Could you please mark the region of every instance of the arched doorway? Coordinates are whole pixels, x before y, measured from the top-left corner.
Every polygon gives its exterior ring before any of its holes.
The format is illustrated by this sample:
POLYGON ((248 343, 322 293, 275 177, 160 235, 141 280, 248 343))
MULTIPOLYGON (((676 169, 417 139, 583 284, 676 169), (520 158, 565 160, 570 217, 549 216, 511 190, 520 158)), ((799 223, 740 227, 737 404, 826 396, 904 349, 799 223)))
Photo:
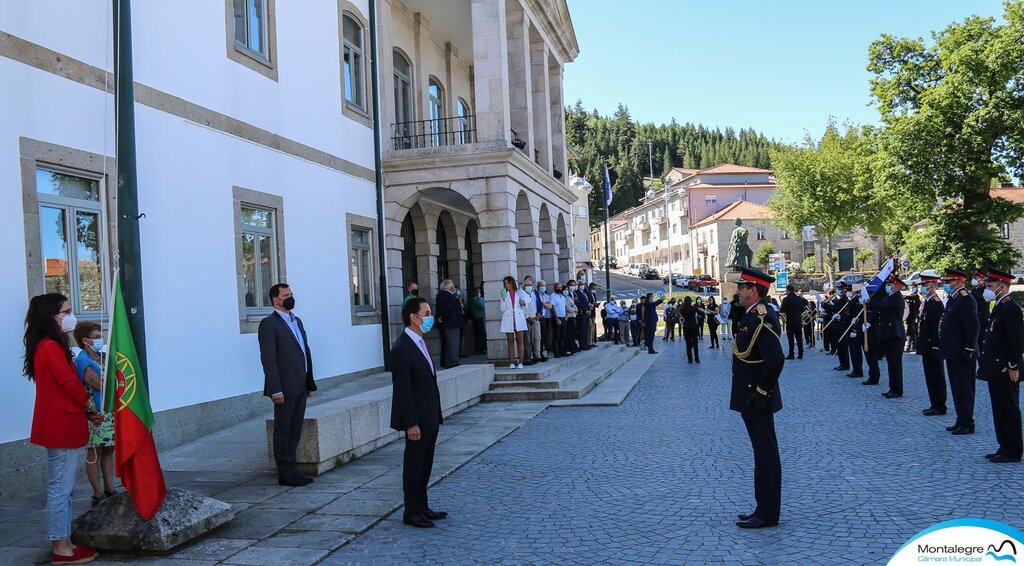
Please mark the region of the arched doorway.
POLYGON ((438 247, 437 272, 436 271, 437 279, 439 283, 449 278, 450 271, 449 266, 448 239, 444 221, 439 218, 436 227, 436 235, 435 242, 438 247))
POLYGON ((411 211, 406 216, 402 224, 401 231, 401 236, 404 242, 404 246, 401 253, 403 286, 407 285, 411 281, 419 281, 417 262, 415 229, 411 211))

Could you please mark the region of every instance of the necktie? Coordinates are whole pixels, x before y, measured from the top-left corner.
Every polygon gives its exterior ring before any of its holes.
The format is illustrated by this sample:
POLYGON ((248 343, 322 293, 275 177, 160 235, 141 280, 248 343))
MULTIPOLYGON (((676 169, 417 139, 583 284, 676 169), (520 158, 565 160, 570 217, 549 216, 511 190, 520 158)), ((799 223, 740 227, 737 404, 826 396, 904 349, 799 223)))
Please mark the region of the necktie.
POLYGON ((430 366, 432 373, 434 373, 434 368, 431 357, 428 352, 426 347, 425 342, 421 337, 417 342, 418 346, 428 362, 430 366))

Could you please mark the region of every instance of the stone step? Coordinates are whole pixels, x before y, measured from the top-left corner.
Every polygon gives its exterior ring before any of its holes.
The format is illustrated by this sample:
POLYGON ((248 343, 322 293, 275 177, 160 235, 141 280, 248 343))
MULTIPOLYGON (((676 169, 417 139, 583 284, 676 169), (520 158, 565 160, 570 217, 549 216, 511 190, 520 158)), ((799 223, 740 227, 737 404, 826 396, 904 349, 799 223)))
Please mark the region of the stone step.
POLYGON ((581 356, 604 352, 609 349, 620 349, 626 346, 607 343, 599 343, 595 348, 587 352, 582 352, 562 358, 549 358, 549 361, 525 367, 521 370, 495 365, 495 381, 512 381, 547 380, 550 376, 571 365, 580 363, 581 356))
POLYGON ((506 374, 506 379, 501 381, 495 380, 491 385, 490 389, 514 387, 522 387, 542 389, 551 388, 550 383, 554 383, 556 388, 578 375, 602 363, 609 357, 619 352, 621 347, 614 348, 602 348, 575 354, 575 363, 570 362, 560 364, 551 371, 544 371, 545 377, 537 379, 535 375, 529 375, 527 379, 508 379, 516 374, 506 374))
POLYGON ((543 401, 551 401, 571 399, 578 399, 585 395, 615 372, 640 351, 634 348, 620 348, 614 351, 609 351, 606 355, 597 357, 590 363, 580 363, 581 368, 565 368, 550 380, 560 383, 559 388, 543 388, 531 387, 529 382, 515 386, 494 388, 483 395, 481 400, 485 402, 538 400, 543 401))

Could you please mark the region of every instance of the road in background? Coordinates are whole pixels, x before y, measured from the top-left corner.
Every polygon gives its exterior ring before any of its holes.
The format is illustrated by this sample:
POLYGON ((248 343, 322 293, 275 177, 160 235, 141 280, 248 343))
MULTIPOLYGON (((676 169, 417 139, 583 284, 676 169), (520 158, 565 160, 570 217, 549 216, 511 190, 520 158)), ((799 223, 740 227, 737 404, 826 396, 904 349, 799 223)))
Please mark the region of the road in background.
MULTIPOLYGON (((655 293, 666 290, 666 286, 661 278, 647 280, 622 274, 612 270, 611 275, 611 284, 612 296, 616 299, 623 299, 627 300, 636 298, 649 292, 655 293)), ((604 287, 606 279, 604 271, 594 270, 594 281, 599 287, 598 299, 602 301, 605 299, 604 287)), ((673 291, 681 293, 685 290, 680 287, 673 286, 673 291)), ((717 295, 717 293, 698 293, 705 296, 717 295)))

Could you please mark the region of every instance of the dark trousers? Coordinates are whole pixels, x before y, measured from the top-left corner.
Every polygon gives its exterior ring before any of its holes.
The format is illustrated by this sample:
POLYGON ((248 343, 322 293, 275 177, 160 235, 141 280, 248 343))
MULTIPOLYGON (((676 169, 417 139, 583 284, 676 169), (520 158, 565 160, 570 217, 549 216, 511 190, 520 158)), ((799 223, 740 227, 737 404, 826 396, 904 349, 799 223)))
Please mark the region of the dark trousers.
POLYGON ((883 355, 881 351, 882 347, 880 343, 875 341, 869 343, 869 348, 865 353, 865 357, 868 369, 868 379, 873 382, 878 382, 880 378, 880 373, 879 358, 883 355))
POLYGON ((563 352, 568 353, 574 352, 576 350, 577 326, 578 317, 569 318, 567 317, 564 321, 563 352))
POLYGON ((803 325, 803 332, 805 341, 808 347, 814 347, 814 337, 813 322, 803 325))
POLYGON ((616 319, 605 319, 608 326, 606 326, 606 340, 613 340, 615 344, 619 344, 621 339, 619 319, 615 318, 616 319))
POLYGON ((907 343, 908 347, 912 350, 916 348, 916 344, 918 332, 918 325, 916 317, 908 317, 906 325, 907 343))
POLYGON ((675 327, 678 325, 674 322, 666 322, 665 328, 665 332, 664 339, 670 339, 674 340, 675 336, 675 327))
POLYGON ((420 515, 429 508, 427 491, 433 463, 436 442, 438 435, 438 428, 421 428, 421 439, 417 441, 411 441, 406 438, 403 462, 403 487, 405 508, 404 517, 415 517, 420 515))
POLYGON ((988 381, 996 439, 999 445, 998 453, 1008 458, 1015 459, 1020 459, 1024 453, 1024 441, 1022 441, 1022 429, 1021 412, 1019 402, 1019 382, 1012 382, 1005 374, 988 381))
POLYGON ((551 326, 552 330, 551 335, 551 351, 556 356, 561 356, 565 354, 565 330, 567 325, 565 317, 558 317, 558 322, 556 323, 554 318, 552 318, 551 326))
POLYGON ((581 315, 576 317, 577 325, 577 343, 580 350, 588 348, 588 342, 590 335, 590 325, 591 321, 588 315, 581 315))
POLYGON ((845 369, 850 369, 850 351, 847 338, 840 339, 838 333, 835 337, 833 344, 838 354, 839 366, 845 369))
POLYGON ((695 327, 684 327, 683 333, 686 344, 687 356, 688 361, 699 361, 699 353, 698 328, 694 326, 695 327))
POLYGON ((459 364, 459 356, 461 348, 461 337, 462 333, 461 329, 455 328, 445 328, 442 332, 442 343, 444 344, 442 360, 442 366, 446 368, 455 366, 459 364))
POLYGON ((640 346, 640 324, 638 320, 634 320, 630 322, 630 326, 633 342, 633 346, 640 346))
POLYGON ((543 357, 545 351, 551 351, 550 344, 552 322, 550 318, 540 318, 541 336, 541 356, 543 357))
POLYGON ((855 337, 848 334, 845 340, 848 349, 850 362, 851 373, 859 374, 863 374, 863 361, 864 353, 863 348, 864 338, 860 333, 856 333, 855 337))
POLYGON ((720 347, 719 338, 717 333, 719 324, 716 322, 709 322, 708 326, 710 339, 710 345, 712 348, 716 348, 720 347))
POLYGON ((486 353, 486 344, 485 319, 474 319, 472 323, 474 335, 474 353, 486 353))
POLYGON ((274 429, 272 442, 274 451, 274 457, 280 478, 289 479, 298 474, 296 466, 296 451, 300 441, 307 399, 307 395, 299 397, 285 397, 283 404, 274 404, 274 429))
POLYGON ((803 331, 802 333, 803 327, 799 324, 787 324, 786 331, 788 343, 788 356, 793 356, 794 352, 794 341, 798 349, 799 356, 802 356, 804 352, 803 331))
POLYGON ((975 370, 976 366, 973 360, 966 364, 962 363, 959 357, 945 360, 953 403, 957 416, 955 424, 959 426, 974 427, 974 412, 976 377, 975 370))
POLYGON ((882 352, 886 360, 887 366, 889 385, 889 391, 902 395, 903 393, 903 358, 905 341, 899 338, 893 338, 881 342, 882 352))
POLYGON ((779 518, 781 507, 781 493, 782 475, 781 462, 774 422, 774 415, 755 416, 746 412, 741 413, 749 436, 754 456, 754 486, 756 505, 753 515, 763 520, 773 521, 779 518))
POLYGON ((946 401, 946 384, 944 368, 941 358, 936 350, 932 350, 922 354, 922 362, 924 373, 926 386, 930 402, 930 408, 944 412, 947 410, 946 401))
POLYGON ((654 352, 654 338, 656 334, 656 328, 657 322, 655 321, 645 322, 644 333, 644 343, 649 352, 654 352))

